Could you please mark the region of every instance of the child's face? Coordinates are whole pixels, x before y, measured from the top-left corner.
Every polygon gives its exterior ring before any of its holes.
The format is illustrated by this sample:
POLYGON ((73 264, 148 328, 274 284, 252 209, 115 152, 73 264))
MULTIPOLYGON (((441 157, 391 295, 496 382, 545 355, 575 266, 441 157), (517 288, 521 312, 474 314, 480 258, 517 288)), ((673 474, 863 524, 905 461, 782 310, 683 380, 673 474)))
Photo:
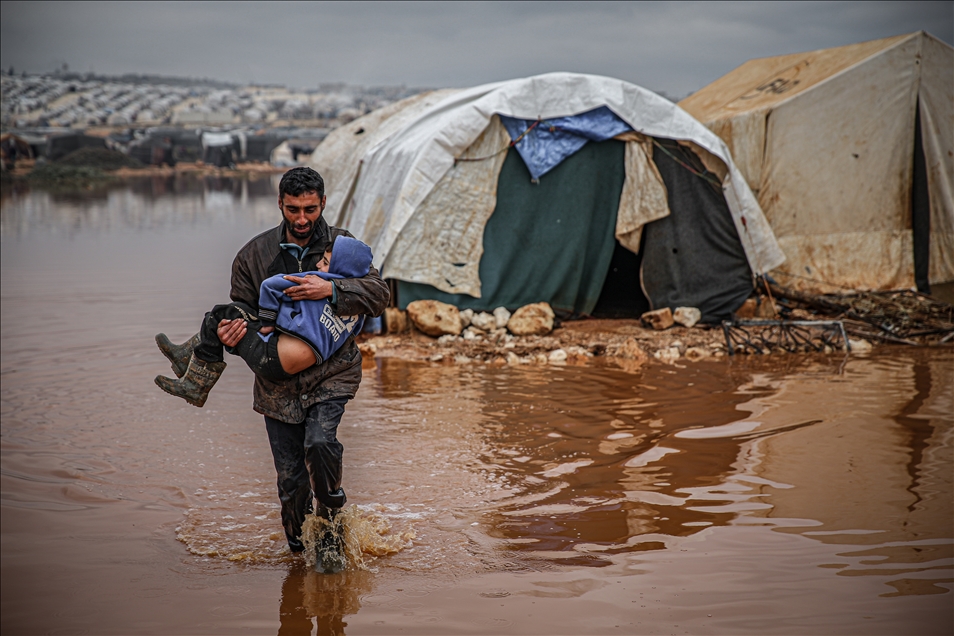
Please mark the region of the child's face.
POLYGON ((317 263, 317 270, 326 274, 329 270, 329 266, 332 254, 331 251, 326 251, 323 256, 317 263))

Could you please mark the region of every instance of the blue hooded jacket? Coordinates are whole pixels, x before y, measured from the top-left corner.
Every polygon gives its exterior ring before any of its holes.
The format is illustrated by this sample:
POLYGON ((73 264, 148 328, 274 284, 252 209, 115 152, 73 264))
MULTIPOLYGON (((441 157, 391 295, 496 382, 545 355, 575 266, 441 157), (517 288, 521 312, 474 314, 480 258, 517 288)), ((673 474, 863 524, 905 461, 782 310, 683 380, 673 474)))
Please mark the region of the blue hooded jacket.
MULTIPOLYGON (((364 315, 338 317, 334 312, 331 299, 294 301, 284 295, 284 290, 298 284, 284 278, 285 273, 266 279, 261 285, 259 299, 259 318, 266 326, 274 324, 278 330, 301 339, 313 349, 319 365, 334 354, 347 340, 350 335, 359 333, 364 321, 364 315)), ((329 280, 348 278, 360 278, 368 275, 372 261, 372 253, 369 246, 353 238, 339 235, 333 246, 328 273, 313 271, 295 275, 301 277, 313 275, 329 280)))

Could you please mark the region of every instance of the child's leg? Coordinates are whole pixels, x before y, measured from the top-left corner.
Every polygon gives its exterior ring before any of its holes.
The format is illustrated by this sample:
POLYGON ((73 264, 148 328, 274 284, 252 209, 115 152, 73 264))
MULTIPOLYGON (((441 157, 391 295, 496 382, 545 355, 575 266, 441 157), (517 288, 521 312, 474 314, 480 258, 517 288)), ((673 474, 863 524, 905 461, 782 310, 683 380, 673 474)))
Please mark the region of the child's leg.
POLYGON ((280 382, 292 377, 282 367, 279 356, 279 334, 276 330, 264 337, 259 334, 262 325, 254 308, 239 302, 216 306, 206 315, 200 335, 201 343, 195 350, 197 357, 204 359, 218 355, 218 360, 222 360, 223 349, 234 355, 241 357, 255 374, 270 382, 280 382), (241 319, 247 321, 247 331, 241 341, 232 348, 224 348, 218 338, 217 329, 219 322, 225 319, 241 319))
POLYGON ((219 322, 226 319, 244 318, 234 302, 233 304, 217 305, 204 316, 198 335, 200 340, 193 350, 194 355, 201 360, 207 362, 220 362, 224 360, 223 346, 218 337, 217 331, 219 322))
POLYGON ((258 333, 262 324, 257 323, 249 323, 249 328, 243 339, 229 352, 241 357, 256 375, 270 382, 279 383, 294 376, 284 370, 279 357, 279 332, 273 331, 264 337, 258 333))
POLYGON ((241 357, 255 374, 270 382, 280 382, 313 365, 316 360, 314 353, 308 345, 296 338, 279 334, 276 330, 264 337, 258 334, 262 326, 254 309, 243 303, 232 303, 225 305, 217 305, 206 315, 199 333, 199 343, 194 350, 196 357, 207 362, 223 362, 224 348, 216 333, 220 320, 242 319, 247 321, 248 327, 246 334, 236 346, 227 350, 232 354, 241 357))

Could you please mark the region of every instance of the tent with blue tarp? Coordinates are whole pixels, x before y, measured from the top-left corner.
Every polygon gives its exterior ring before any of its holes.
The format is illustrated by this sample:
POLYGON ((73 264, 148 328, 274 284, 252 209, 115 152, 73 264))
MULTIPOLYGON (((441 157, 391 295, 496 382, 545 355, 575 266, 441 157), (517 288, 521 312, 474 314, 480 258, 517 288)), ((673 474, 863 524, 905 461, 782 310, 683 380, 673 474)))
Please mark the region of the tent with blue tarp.
POLYGON ((652 307, 697 306, 708 321, 727 316, 752 293, 753 277, 785 260, 757 204, 720 139, 669 101, 632 84, 604 77, 557 73, 468 89, 418 95, 365 116, 333 132, 314 152, 310 164, 325 176, 328 198, 325 218, 370 243, 382 275, 398 281, 399 306, 420 298, 433 298, 476 309, 511 308, 544 300, 566 314, 636 315, 652 307))

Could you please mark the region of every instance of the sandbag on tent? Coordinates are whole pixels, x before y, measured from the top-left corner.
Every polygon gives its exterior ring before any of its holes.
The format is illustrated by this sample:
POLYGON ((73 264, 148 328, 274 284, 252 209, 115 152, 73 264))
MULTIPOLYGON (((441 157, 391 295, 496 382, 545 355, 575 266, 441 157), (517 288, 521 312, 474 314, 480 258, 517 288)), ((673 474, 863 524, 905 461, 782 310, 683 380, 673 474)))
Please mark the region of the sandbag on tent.
POLYGON ((466 294, 480 300, 481 308, 497 306, 507 288, 505 281, 487 279, 493 263, 516 263, 528 266, 513 268, 533 274, 521 287, 525 290, 551 290, 545 299, 579 313, 589 313, 597 299, 616 240, 627 249, 638 252, 643 225, 669 215, 664 184, 652 161, 652 139, 674 139, 689 145, 703 161, 720 166, 716 170, 732 226, 747 238, 739 245, 752 272, 760 272, 785 260, 757 204, 723 144, 716 136, 664 98, 626 82, 594 76, 559 73, 456 91, 381 135, 358 119, 349 126, 375 134, 378 142, 358 153, 346 150, 356 131, 334 131, 314 153, 310 164, 324 174, 348 175, 344 181, 328 179, 327 221, 347 228, 371 244, 383 275, 402 281, 428 285, 447 294, 466 294), (624 124, 625 143, 590 142, 532 184, 533 176, 516 154, 506 151, 514 141, 500 121, 506 118, 540 123, 546 128, 551 119, 578 118, 577 125, 600 108, 624 124), (592 273, 559 297, 560 282, 572 275, 564 269, 522 258, 515 261, 506 250, 484 255, 491 244, 510 245, 510 251, 552 253, 546 249, 526 246, 538 236, 547 236, 546 246, 589 244, 589 226, 601 228, 599 240, 607 244, 596 253, 585 249, 586 265, 597 264, 603 273, 592 273), (623 175, 611 189, 587 184, 590 200, 563 209, 557 200, 545 206, 532 199, 561 191, 557 181, 570 173, 561 168, 579 158, 602 161, 600 147, 617 147, 613 170, 601 169, 587 177, 597 183, 611 173, 623 175), (551 233, 574 208, 587 223, 576 223, 564 234, 551 233), (522 185, 531 188, 524 195, 507 183, 520 165, 525 172, 522 185), (528 217, 507 219, 506 209, 522 196, 527 198, 520 207, 528 217), (495 239, 495 221, 511 231, 518 222, 528 229, 495 239), (523 237, 522 242, 506 241, 516 235, 523 237))
POLYGON ((924 292, 932 285, 954 282, 954 49, 928 34, 921 32, 829 49, 751 60, 680 102, 681 106, 724 139, 757 198, 788 258, 777 274, 786 285, 830 292, 831 285, 865 289, 897 289, 917 285, 924 292))

